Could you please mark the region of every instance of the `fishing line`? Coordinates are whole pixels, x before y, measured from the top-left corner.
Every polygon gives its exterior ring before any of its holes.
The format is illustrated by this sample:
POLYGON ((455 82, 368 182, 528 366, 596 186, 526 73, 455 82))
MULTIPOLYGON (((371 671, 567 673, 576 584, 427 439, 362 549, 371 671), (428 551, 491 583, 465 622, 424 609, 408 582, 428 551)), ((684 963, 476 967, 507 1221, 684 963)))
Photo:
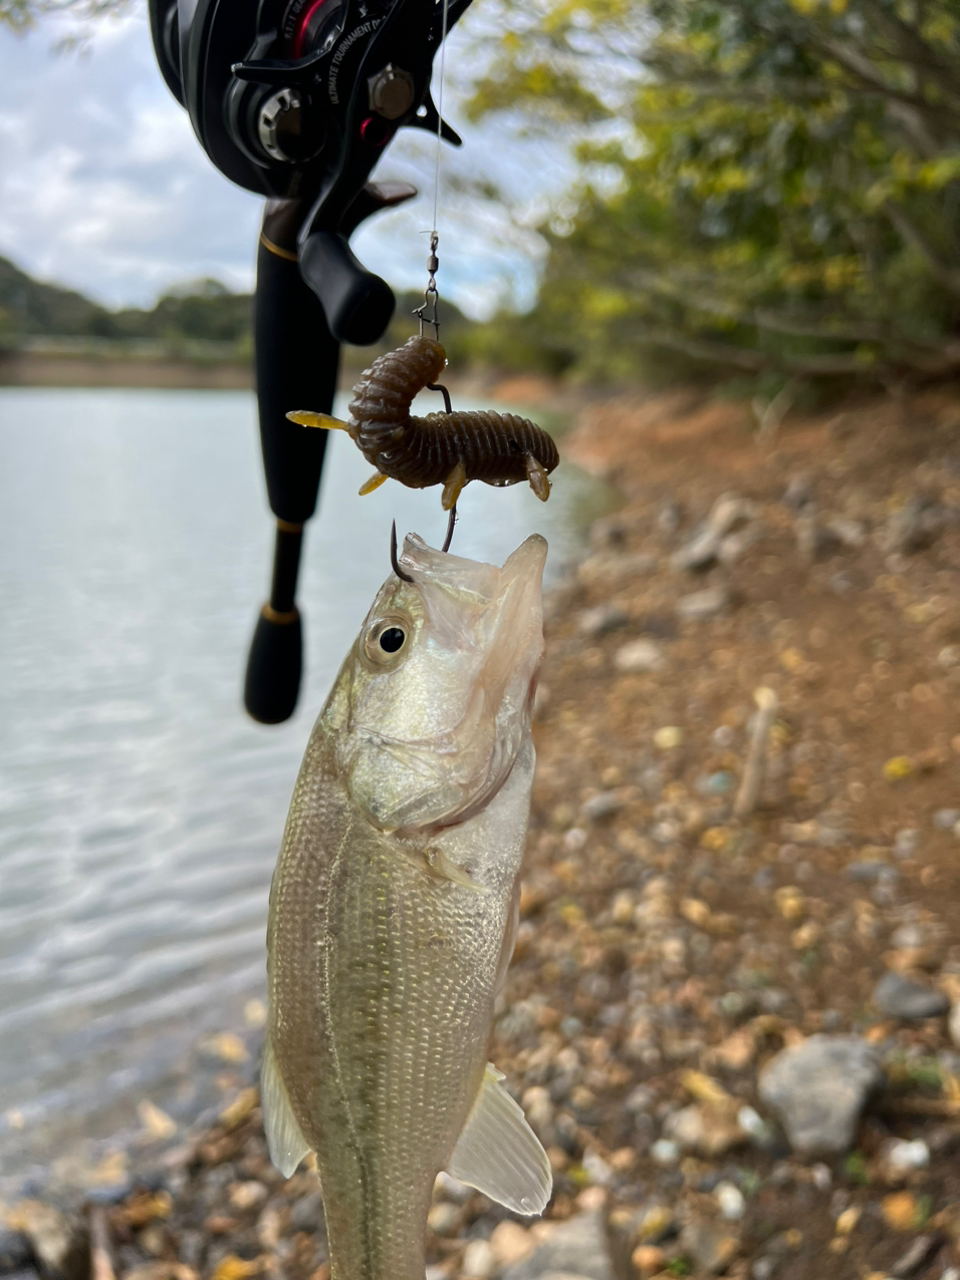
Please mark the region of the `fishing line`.
POLYGON ((448 6, 449 0, 443 0, 443 7, 441 41, 440 74, 439 80, 437 110, 438 114, 436 155, 435 166, 434 199, 432 236, 437 236, 438 206, 441 156, 441 142, 445 57, 448 17, 448 6))
POLYGON ((420 336, 423 337, 424 324, 430 324, 434 331, 434 338, 439 342, 439 320, 438 307, 439 299, 435 276, 439 266, 437 251, 439 239, 438 226, 438 214, 441 156, 443 95, 445 72, 445 58, 449 0, 443 0, 440 61, 437 112, 437 129, 434 184, 433 220, 427 264, 428 278, 423 304, 414 311, 420 322, 420 336), (433 316, 425 315, 429 307, 433 316))

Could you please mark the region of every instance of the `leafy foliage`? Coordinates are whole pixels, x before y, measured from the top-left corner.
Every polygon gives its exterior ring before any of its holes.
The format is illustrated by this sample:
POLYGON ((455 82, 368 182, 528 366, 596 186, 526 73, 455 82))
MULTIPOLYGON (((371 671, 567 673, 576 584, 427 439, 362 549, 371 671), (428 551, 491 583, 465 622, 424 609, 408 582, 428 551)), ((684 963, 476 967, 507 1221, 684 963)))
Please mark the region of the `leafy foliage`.
POLYGON ((616 0, 539 0, 538 19, 526 14, 502 39, 494 73, 476 87, 473 112, 519 109, 532 124, 565 117, 582 129, 579 154, 586 168, 570 211, 542 228, 550 251, 536 312, 518 326, 540 344, 546 363, 568 360, 590 372, 621 375, 633 373, 651 349, 724 366, 792 375, 948 374, 960 367, 960 13, 956 0, 651 0, 645 9, 616 0))

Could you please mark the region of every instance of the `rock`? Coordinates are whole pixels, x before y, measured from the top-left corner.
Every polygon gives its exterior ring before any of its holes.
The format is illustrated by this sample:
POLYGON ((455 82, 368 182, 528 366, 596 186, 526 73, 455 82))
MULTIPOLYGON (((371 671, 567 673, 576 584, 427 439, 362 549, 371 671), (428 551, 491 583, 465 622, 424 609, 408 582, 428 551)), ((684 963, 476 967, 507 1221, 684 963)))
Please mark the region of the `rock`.
POLYGON ((598 1210, 580 1214, 550 1229, 549 1234, 529 1256, 506 1268, 501 1280, 544 1280, 552 1273, 563 1273, 588 1280, 614 1280, 614 1273, 602 1211, 598 1210))
POLYGON ((662 751, 674 750, 682 745, 684 740, 684 733, 681 727, 673 725, 658 727, 653 736, 653 741, 655 746, 662 751))
POLYGON ((581 816, 588 821, 598 822, 610 817, 621 811, 625 807, 626 799, 622 791, 615 789, 600 792, 586 800, 581 808, 581 816))
POLYGON ((678 570, 701 570, 710 566, 717 558, 721 542, 735 527, 753 516, 755 510, 753 504, 733 494, 725 494, 718 498, 706 519, 697 529, 690 540, 671 557, 671 565, 678 570))
POLYGON ((632 1251, 631 1262, 638 1275, 644 1280, 648 1277, 652 1277, 663 1269, 666 1259, 666 1254, 658 1245, 640 1244, 632 1251))
POLYGON ((678 617, 690 621, 702 621, 719 615, 727 610, 731 602, 731 594, 725 586, 721 585, 684 595, 677 600, 675 608, 678 617))
POLYGON ((848 877, 854 881, 870 883, 893 883, 899 879, 900 874, 897 869, 882 861, 877 860, 854 861, 846 866, 845 871, 848 877))
POLYGON ((915 493, 902 508, 891 516, 882 537, 883 549, 888 552, 910 554, 928 547, 956 517, 953 511, 927 494, 915 493))
POLYGON ((578 626, 581 635, 587 638, 595 638, 599 637, 624 626, 629 622, 629 616, 625 610, 615 605, 605 604, 584 611, 579 615, 578 626))
POLYGON ((720 541, 717 552, 717 559, 722 566, 729 567, 736 563, 747 551, 766 537, 768 533, 768 527, 761 521, 755 520, 740 531, 726 535, 720 541))
POLYGON ((49 1276, 71 1276, 84 1264, 79 1259, 83 1252, 78 1241, 74 1223, 57 1208, 37 1200, 23 1200, 7 1214, 8 1226, 26 1236, 44 1273, 49 1276))
POLYGON ((884 1170, 889 1180, 894 1181, 905 1178, 913 1171, 930 1166, 930 1149, 923 1140, 910 1141, 894 1138, 886 1146, 882 1155, 884 1170))
POLYGON ((805 512, 797 517, 794 528, 798 551, 804 563, 811 565, 830 556, 838 550, 842 544, 835 532, 827 526, 821 525, 814 514, 805 512))
POLYGON ((627 528, 622 519, 616 515, 597 518, 591 526, 589 536, 591 546, 598 550, 606 548, 620 548, 626 544, 627 528))
MULTIPOLYGON (((960 665, 960 644, 952 644, 945 647, 938 652, 937 659, 938 664, 943 668, 948 670, 960 665)), ((958 818, 960 818, 960 812, 958 812, 958 818)))
POLYGON ((536 1238, 520 1224, 509 1219, 499 1223, 492 1233, 489 1241, 496 1266, 500 1269, 514 1265, 529 1256, 536 1247, 536 1238))
POLYGON ((861 521, 855 520, 844 517, 833 517, 826 522, 826 529, 837 538, 842 545, 852 550, 858 549, 865 545, 867 538, 867 526, 861 521))
POLYGON ((671 1165, 677 1163, 680 1157, 680 1148, 677 1142, 668 1139, 660 1138, 651 1145, 650 1154, 656 1163, 663 1165, 671 1165))
POLYGON ((460 1207, 448 1201, 439 1201, 431 1206, 427 1218, 427 1224, 430 1230, 439 1236, 450 1236, 455 1234, 460 1226, 461 1214, 460 1207))
POLYGON ((851 1147, 861 1112, 869 1094, 882 1084, 883 1076, 874 1049, 858 1036, 815 1034, 798 1045, 783 1050, 764 1067, 759 1080, 759 1094, 762 1100, 776 1112, 783 1124, 792 1147, 800 1155, 843 1153, 851 1147))
POLYGON ((952 1006, 948 1020, 948 1030, 953 1044, 960 1049, 960 1000, 957 1000, 952 1006))
POLYGON ((745 1215, 746 1202, 742 1192, 734 1183, 727 1181, 722 1181, 714 1188, 714 1195, 720 1209, 721 1216, 728 1221, 738 1221, 745 1215))
POLYGON ((781 500, 791 510, 798 511, 813 503, 815 499, 814 489, 812 479, 808 473, 798 472, 791 476, 781 500))
POLYGON ((719 1274, 725 1270, 739 1251, 740 1245, 739 1239, 727 1230, 717 1224, 694 1219, 685 1225, 680 1236, 680 1247, 693 1261, 697 1270, 701 1270, 713 1274, 719 1274))
POLYGON ((658 671, 665 665, 665 658, 662 646, 650 639, 640 638, 620 647, 614 655, 614 665, 617 671, 627 674, 658 671))
POLYGON ((905 1280, 918 1272, 931 1260, 934 1253, 943 1244, 943 1237, 937 1233, 931 1233, 918 1236, 902 1256, 896 1260, 890 1269, 890 1275, 900 1280, 905 1280))
POLYGON ((922 1208, 917 1198, 911 1191, 901 1191, 885 1196, 881 1202, 881 1209, 884 1220, 890 1228, 900 1231, 910 1231, 918 1226, 922 1217, 922 1208))
POLYGON ((950 1005, 948 997, 941 991, 936 990, 896 972, 888 971, 879 981, 873 991, 872 1003, 883 1016, 907 1019, 922 1019, 940 1016, 948 1012, 950 1005))
POLYGON ((933 816, 933 822, 934 826, 943 831, 951 831, 960 819, 960 809, 940 809, 935 812, 933 816))
POLYGON ((462 1271, 463 1276, 478 1280, 483 1280, 492 1275, 495 1267, 495 1261, 493 1251, 489 1242, 485 1240, 472 1240, 467 1246, 463 1256, 462 1271))
POLYGON ((671 1139, 684 1151, 711 1157, 718 1156, 744 1143, 746 1136, 737 1123, 735 1111, 720 1107, 716 1108, 699 1104, 691 1104, 671 1114, 664 1125, 665 1136, 671 1139))
POLYGON ((32 1259, 32 1252, 29 1240, 23 1232, 5 1227, 0 1224, 0 1275, 6 1276, 10 1272, 14 1272, 25 1266, 32 1259))
POLYGON ((296 1199, 291 1212, 291 1227, 293 1231, 304 1231, 312 1234, 323 1229, 325 1221, 323 1211, 321 1191, 317 1190, 296 1199))
POLYGON ((914 828, 906 828, 896 831, 893 848, 897 856, 905 859, 913 857, 917 852, 920 841, 920 831, 914 828))

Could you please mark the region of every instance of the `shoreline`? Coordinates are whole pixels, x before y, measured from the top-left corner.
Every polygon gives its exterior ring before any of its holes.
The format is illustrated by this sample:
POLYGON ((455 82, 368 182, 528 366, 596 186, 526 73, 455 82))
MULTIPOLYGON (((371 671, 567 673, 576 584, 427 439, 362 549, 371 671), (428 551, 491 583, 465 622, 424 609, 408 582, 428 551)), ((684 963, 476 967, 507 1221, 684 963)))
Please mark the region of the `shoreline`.
MULTIPOLYGON (((960 1263, 960 867, 960 405, 942 394, 787 420, 768 445, 755 442, 747 407, 681 392, 626 395, 584 407, 562 446, 564 455, 616 484, 626 496, 622 511, 597 521, 581 561, 547 598, 547 647, 535 734, 539 757, 515 955, 498 1008, 491 1053, 549 1151, 557 1192, 542 1222, 515 1219, 478 1194, 442 1182, 430 1214, 428 1280, 537 1280, 553 1271, 594 1280, 721 1274, 740 1280, 943 1276, 960 1263), (734 812, 756 744, 755 695, 772 689, 778 706, 759 743, 764 776, 746 812, 734 812)), ((123 1280, 241 1279, 328 1280, 317 1180, 306 1167, 286 1182, 267 1162, 255 1087, 235 1068, 217 1117, 140 1149, 147 1176, 91 1191, 112 1271, 123 1280)), ((49 1275, 40 1210, 11 1207, 6 1222, 24 1236, 18 1267, 49 1275)), ((87 1217, 60 1232, 76 1251, 87 1217)))

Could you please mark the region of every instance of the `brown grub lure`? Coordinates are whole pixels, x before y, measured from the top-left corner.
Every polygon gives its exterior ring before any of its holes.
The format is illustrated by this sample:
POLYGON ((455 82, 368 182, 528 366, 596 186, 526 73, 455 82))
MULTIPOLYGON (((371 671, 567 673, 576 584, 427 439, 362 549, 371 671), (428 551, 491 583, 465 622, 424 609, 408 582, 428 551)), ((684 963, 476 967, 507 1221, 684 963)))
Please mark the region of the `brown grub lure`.
POLYGON ((300 425, 345 429, 377 472, 360 488, 361 495, 374 491, 389 477, 415 489, 443 484, 442 509, 452 511, 464 486, 474 479, 500 487, 528 480, 536 496, 545 502, 550 492, 549 475, 560 459, 552 438, 533 422, 515 415, 483 410, 432 413, 422 417, 410 416, 410 406, 415 396, 426 387, 433 387, 447 362, 444 348, 438 341, 422 336, 410 338, 404 346, 378 358, 355 387, 349 423, 310 411, 291 411, 286 417, 300 425))

